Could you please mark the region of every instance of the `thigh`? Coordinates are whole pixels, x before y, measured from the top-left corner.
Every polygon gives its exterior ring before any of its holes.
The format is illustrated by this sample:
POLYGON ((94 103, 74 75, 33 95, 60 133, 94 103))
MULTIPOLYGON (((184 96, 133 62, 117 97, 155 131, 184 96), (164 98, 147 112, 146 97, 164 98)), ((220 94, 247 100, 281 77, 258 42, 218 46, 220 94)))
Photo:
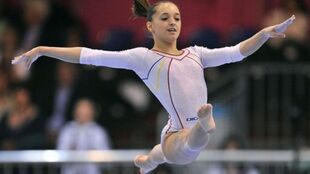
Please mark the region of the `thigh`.
POLYGON ((185 146, 189 132, 189 130, 188 129, 184 129, 177 132, 172 133, 168 133, 165 137, 163 142, 162 143, 162 149, 165 156, 168 161, 168 162, 176 164, 186 164, 190 163, 196 159, 200 152, 201 151, 188 151, 188 150, 185 146))

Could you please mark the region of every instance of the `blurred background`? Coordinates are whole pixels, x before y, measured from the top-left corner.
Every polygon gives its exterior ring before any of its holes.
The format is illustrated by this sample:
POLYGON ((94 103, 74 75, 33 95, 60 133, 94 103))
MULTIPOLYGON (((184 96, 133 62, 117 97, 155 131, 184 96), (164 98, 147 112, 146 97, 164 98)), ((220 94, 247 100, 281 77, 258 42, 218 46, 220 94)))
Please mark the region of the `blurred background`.
MULTIPOLYGON (((168 118, 167 113, 138 77, 131 71, 89 66, 70 64, 44 57, 34 63, 29 72, 20 67, 11 65, 12 58, 17 55, 37 46, 86 47, 115 51, 123 50, 141 46, 151 48, 153 43, 151 38, 145 27, 145 20, 133 17, 131 11, 131 1, 117 0, 110 1, 106 0, 0 0, 0 151, 57 149, 68 150, 144 149, 149 149, 159 142, 160 133, 168 118)), ((297 19, 294 24, 287 30, 285 39, 274 39, 269 41, 258 51, 242 62, 204 70, 209 94, 209 102, 213 104, 217 128, 207 149, 258 149, 281 150, 290 149, 297 150, 310 148, 310 61, 309 18, 310 0, 173 0, 181 9, 182 23, 182 31, 178 45, 180 49, 188 46, 197 45, 213 48, 234 45, 251 36, 264 27, 276 24, 295 14, 297 19)), ((202 168, 198 173, 228 174, 237 173, 277 173, 276 166, 245 167, 245 165, 216 164, 206 169, 198 164, 194 168, 202 168)), ((295 167, 282 165, 279 173, 309 173, 310 165, 295 167)), ((126 170, 115 170, 111 171, 104 167, 86 166, 89 170, 99 173, 126 173, 126 170)), ((179 170, 169 166, 163 166, 161 173, 194 173, 190 166, 188 170, 179 170)), ((0 173, 15 173, 22 170, 0 164, 0 173)), ((63 172, 77 173, 68 167, 60 169, 51 170, 55 173, 63 172)), ((32 169, 22 169, 23 173, 33 173, 32 169)))

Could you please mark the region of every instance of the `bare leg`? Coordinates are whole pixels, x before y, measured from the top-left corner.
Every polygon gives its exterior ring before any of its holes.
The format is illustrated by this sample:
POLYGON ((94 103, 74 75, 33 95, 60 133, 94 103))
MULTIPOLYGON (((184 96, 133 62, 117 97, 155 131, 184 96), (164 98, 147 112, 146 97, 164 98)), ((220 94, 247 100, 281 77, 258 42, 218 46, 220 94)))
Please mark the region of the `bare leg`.
POLYGON ((137 156, 134 160, 135 165, 140 168, 140 173, 142 174, 147 173, 152 170, 156 168, 159 164, 161 164, 165 162, 165 158, 163 154, 161 145, 159 144, 152 149, 148 155, 141 155, 137 156))
POLYGON ((213 132, 215 129, 216 128, 215 123, 213 117, 212 109, 213 109, 211 104, 203 104, 199 110, 198 109, 199 124, 196 124, 189 132, 189 134, 187 140, 187 144, 191 150, 200 150, 204 149, 208 142, 209 138, 209 134, 213 132))
POLYGON ((163 143, 163 151, 167 160, 173 163, 180 164, 186 164, 191 162, 196 159, 200 152, 204 149, 208 142, 210 133, 215 130, 215 124, 212 113, 212 104, 203 104, 198 112, 199 121, 193 128, 189 129, 185 129, 166 137, 165 141, 163 143))
POLYGON ((197 158, 202 149, 207 145, 209 138, 209 134, 215 130, 215 124, 212 113, 212 104, 204 104, 198 111, 199 121, 193 128, 189 129, 184 129, 178 132, 166 135, 165 139, 163 142, 162 146, 159 144, 154 147, 148 155, 140 155, 136 157, 134 161, 136 166, 140 168, 140 173, 143 174, 148 172, 156 168, 160 164, 166 162, 167 160, 171 163, 180 164, 186 164, 191 162, 197 158), (165 156, 167 159, 166 161, 165 156))

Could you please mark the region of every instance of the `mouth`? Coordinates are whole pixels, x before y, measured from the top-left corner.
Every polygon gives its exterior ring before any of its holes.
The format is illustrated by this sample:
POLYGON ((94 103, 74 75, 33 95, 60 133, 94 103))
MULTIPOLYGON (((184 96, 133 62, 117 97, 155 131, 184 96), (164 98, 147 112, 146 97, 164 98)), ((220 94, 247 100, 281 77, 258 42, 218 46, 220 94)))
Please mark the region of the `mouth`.
POLYGON ((174 28, 169 28, 167 31, 171 33, 174 33, 178 31, 174 28))

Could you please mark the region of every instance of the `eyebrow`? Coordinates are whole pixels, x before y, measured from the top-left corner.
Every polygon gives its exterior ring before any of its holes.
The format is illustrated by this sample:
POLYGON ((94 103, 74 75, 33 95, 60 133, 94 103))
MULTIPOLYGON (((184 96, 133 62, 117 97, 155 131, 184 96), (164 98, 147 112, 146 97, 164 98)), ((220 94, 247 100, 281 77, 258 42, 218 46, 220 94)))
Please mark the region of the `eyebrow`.
MULTIPOLYGON (((169 13, 165 12, 166 13, 163 13, 159 16, 165 15, 169 15, 169 13)), ((176 13, 173 15, 177 15, 180 16, 180 13, 176 13)))

